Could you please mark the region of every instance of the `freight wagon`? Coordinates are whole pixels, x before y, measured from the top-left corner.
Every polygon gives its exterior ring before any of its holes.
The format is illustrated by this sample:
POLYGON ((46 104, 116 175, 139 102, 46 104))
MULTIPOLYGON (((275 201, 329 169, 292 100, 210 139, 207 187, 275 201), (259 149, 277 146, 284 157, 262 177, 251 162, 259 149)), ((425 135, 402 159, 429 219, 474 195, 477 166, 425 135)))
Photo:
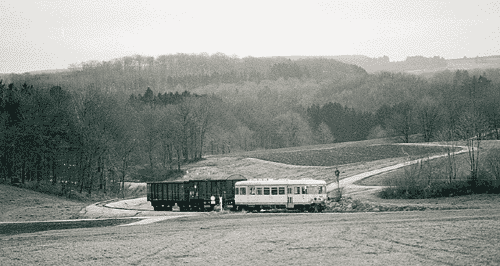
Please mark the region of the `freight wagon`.
POLYGON ((276 209, 295 209, 303 211, 322 211, 324 201, 327 200, 326 182, 323 180, 304 179, 300 180, 274 180, 256 180, 240 181, 235 183, 235 208, 238 210, 246 209, 247 210, 276 209))
POLYGON ((234 208, 234 188, 236 182, 247 180, 238 175, 240 178, 236 179, 220 180, 185 180, 175 181, 153 182, 147 183, 147 200, 150 201, 155 210, 162 210, 171 211, 174 206, 178 206, 180 211, 198 211, 213 210, 214 206, 220 205, 221 198, 223 207, 230 208, 234 208))

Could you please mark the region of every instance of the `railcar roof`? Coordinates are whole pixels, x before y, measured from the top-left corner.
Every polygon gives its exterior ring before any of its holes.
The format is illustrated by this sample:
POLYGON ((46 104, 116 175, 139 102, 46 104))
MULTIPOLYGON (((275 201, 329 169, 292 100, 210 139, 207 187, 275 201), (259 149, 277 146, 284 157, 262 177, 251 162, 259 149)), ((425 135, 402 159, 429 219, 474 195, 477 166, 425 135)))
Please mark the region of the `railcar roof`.
POLYGON ((241 181, 235 183, 235 186, 251 186, 249 185, 256 186, 277 185, 326 185, 326 182, 323 180, 318 180, 306 179, 298 180, 278 179, 274 180, 272 179, 264 180, 257 179, 253 180, 241 181))
POLYGON ((164 184, 162 183, 173 184, 185 183, 194 182, 201 182, 220 181, 237 181, 248 180, 244 178, 237 179, 233 179, 221 178, 219 179, 199 179, 183 180, 185 179, 166 181, 160 181, 146 182, 149 184, 164 184))

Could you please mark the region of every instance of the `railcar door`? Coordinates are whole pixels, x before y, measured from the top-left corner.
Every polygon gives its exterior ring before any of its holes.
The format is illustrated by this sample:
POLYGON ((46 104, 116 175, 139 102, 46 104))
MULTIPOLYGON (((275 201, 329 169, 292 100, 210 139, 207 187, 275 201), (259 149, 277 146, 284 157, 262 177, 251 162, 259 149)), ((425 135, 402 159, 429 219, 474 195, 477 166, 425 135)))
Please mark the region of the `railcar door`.
POLYGON ((294 208, 293 195, 293 187, 287 187, 287 208, 292 209, 294 208))

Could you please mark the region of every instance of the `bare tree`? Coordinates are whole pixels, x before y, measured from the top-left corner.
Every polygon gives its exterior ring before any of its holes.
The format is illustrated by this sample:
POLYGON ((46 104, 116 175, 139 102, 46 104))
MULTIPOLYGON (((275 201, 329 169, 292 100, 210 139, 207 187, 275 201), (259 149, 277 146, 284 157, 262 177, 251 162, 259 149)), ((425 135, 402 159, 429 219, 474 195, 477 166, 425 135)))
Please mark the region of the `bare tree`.
POLYGON ((415 124, 414 117, 414 112, 413 107, 409 102, 405 102, 398 105, 393 108, 394 112, 390 119, 387 120, 386 123, 387 126, 394 135, 402 137, 403 142, 408 143, 409 141, 409 136, 413 133, 415 124))
POLYGON ((434 100, 429 97, 425 97, 418 102, 416 109, 418 120, 425 142, 430 142, 438 126, 440 115, 440 109, 438 103, 434 100))
POLYGON ((144 132, 142 140, 143 146, 148 156, 150 166, 151 170, 155 168, 155 153, 157 149, 157 145, 159 142, 160 128, 159 130, 160 120, 160 112, 162 111, 155 108, 149 107, 145 107, 141 114, 142 124, 142 128, 144 132))
POLYGON ((328 126, 325 122, 321 122, 321 123, 318 127, 316 135, 317 142, 321 144, 325 144, 332 143, 336 140, 335 139, 331 132, 330 128, 328 126))
POLYGON ((283 142, 284 147, 297 146, 303 145, 311 143, 312 135, 311 131, 308 124, 302 118, 299 114, 295 113, 289 111, 285 114, 280 115, 274 119, 274 123, 276 128, 276 132, 281 138, 283 142))

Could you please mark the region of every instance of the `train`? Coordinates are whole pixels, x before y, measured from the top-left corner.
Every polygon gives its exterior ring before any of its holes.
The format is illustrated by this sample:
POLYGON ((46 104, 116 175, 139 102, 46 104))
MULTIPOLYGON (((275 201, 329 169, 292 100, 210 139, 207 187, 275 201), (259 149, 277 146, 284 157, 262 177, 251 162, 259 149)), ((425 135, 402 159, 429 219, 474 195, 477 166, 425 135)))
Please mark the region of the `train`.
POLYGON ((255 211, 270 209, 281 209, 305 211, 322 211, 323 202, 327 199, 326 182, 322 180, 302 179, 303 180, 271 179, 247 179, 239 175, 230 179, 200 180, 186 180, 155 182, 147 182, 147 199, 156 211, 172 211, 175 207, 182 211, 210 211, 221 204, 224 209, 255 211))
POLYGON ((181 211, 202 211, 213 210, 215 206, 222 204, 224 208, 234 208, 235 190, 235 182, 247 180, 244 178, 234 179, 216 180, 184 180, 174 181, 152 182, 147 182, 147 200, 150 201, 155 211, 172 211, 175 207, 181 211))
POLYGON ((297 180, 280 179, 276 180, 258 180, 252 180, 240 181, 235 183, 235 210, 247 210, 249 211, 271 209, 290 209, 302 211, 308 211, 321 212, 324 205, 323 203, 328 199, 326 187, 326 182, 322 180, 305 179, 297 180))

